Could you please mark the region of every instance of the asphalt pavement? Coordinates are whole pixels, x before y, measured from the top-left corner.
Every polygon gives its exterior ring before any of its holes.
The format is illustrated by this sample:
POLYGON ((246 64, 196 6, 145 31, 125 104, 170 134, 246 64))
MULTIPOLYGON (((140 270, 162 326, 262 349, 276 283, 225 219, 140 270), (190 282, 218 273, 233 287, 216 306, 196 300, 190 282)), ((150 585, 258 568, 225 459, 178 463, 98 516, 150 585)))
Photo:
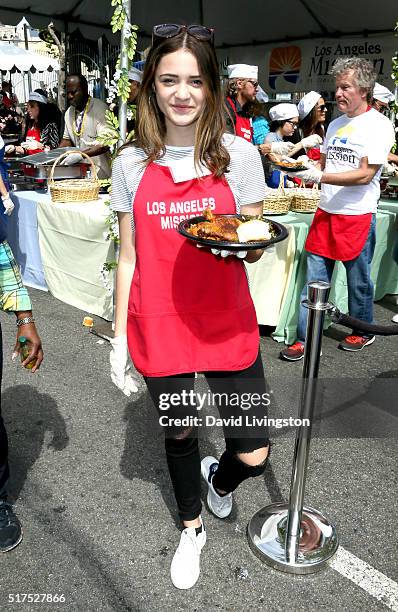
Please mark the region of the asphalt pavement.
MULTIPOLYGON (((2 392, 3 412, 10 439, 11 495, 24 528, 24 540, 15 550, 0 556, 0 610, 57 610, 90 612, 131 611, 245 612, 249 610, 359 612, 398 609, 397 525, 397 432, 398 344, 396 336, 381 338, 358 354, 338 350, 338 340, 346 334, 344 328, 332 327, 324 335, 320 374, 324 384, 319 409, 324 416, 314 426, 306 489, 306 504, 320 510, 336 524, 342 549, 351 553, 351 577, 338 563, 310 576, 291 576, 269 568, 250 552, 245 529, 252 515, 263 506, 288 499, 294 442, 293 430, 274 430, 271 460, 263 477, 244 482, 235 493, 232 516, 222 522, 203 509, 208 538, 202 554, 200 581, 189 591, 177 591, 170 582, 169 565, 179 540, 178 521, 163 450, 163 436, 141 380, 139 394, 127 399, 110 382, 108 360, 110 346, 81 326, 84 313, 40 291, 30 290, 46 357, 41 370, 35 376, 10 360, 15 336, 14 316, 2 314, 5 361, 2 392), (17 594, 40 594, 39 602, 19 603, 17 594)), ((286 363, 277 359, 281 345, 272 340, 269 329, 262 329, 261 346, 264 365, 273 395, 273 414, 296 414, 301 363, 286 363)), ((224 446, 220 428, 202 430, 201 453, 220 455, 224 446)), ((398 307, 384 300, 375 306, 378 322, 387 324, 398 307)))

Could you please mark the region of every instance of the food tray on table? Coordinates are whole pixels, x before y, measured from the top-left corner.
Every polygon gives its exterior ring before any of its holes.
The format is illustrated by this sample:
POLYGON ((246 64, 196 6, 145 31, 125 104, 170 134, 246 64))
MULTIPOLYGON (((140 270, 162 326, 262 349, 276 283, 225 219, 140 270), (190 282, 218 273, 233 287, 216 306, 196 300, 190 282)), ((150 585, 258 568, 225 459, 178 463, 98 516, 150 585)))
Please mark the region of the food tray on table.
MULTIPOLYGON (((177 229, 180 234, 186 238, 202 246, 215 249, 240 250, 246 250, 264 249, 272 245, 285 239, 288 235, 287 227, 273 220, 265 218, 261 219, 269 224, 269 230, 271 235, 271 239, 246 242, 237 242, 216 240, 193 235, 190 233, 189 228, 196 224, 208 221, 205 216, 200 216, 188 219, 181 222, 177 229)), ((217 215, 217 217, 230 218, 236 218, 244 222, 248 220, 248 217, 244 215, 217 215)))

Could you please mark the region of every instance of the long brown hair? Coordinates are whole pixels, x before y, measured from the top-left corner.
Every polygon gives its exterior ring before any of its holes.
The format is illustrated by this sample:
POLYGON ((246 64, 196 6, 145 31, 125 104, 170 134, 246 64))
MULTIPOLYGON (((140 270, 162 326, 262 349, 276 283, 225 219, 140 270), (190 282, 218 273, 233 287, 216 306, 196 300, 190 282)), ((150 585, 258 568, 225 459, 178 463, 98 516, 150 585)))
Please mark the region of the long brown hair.
POLYGON ((225 104, 222 92, 217 61, 213 45, 206 41, 199 41, 195 37, 183 32, 177 36, 162 40, 152 47, 146 60, 137 108, 136 140, 132 144, 143 149, 147 155, 146 164, 156 160, 165 155, 165 147, 166 127, 163 113, 159 109, 153 87, 156 69, 163 57, 180 49, 185 49, 193 54, 198 63, 199 71, 205 91, 205 104, 196 124, 194 156, 195 165, 204 164, 218 177, 222 176, 230 163, 230 155, 222 143, 222 137, 225 131, 225 104))
POLYGON ((323 123, 319 122, 317 112, 317 106, 315 105, 311 110, 309 114, 299 123, 299 128, 302 132, 304 137, 314 134, 319 135, 323 140, 325 136, 325 131, 323 123))

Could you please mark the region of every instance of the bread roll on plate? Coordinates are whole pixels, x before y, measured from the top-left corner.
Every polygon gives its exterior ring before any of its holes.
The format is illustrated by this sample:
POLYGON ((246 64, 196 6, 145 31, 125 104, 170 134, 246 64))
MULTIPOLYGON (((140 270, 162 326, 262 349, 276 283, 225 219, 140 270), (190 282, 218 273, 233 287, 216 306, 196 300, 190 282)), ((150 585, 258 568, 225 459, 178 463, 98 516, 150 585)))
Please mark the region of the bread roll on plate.
POLYGON ((269 240, 272 236, 269 230, 269 224, 263 221, 259 220, 250 220, 239 225, 236 230, 240 243, 255 241, 269 240))

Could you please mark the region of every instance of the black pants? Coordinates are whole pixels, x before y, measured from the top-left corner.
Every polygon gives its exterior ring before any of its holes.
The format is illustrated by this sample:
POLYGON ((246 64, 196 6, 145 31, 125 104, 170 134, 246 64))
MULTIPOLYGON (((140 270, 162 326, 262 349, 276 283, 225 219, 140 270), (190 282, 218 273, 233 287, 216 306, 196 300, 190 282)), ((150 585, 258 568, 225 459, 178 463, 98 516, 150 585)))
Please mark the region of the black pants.
MULTIPOLYGON (((201 489, 200 460, 197 426, 177 428, 165 431, 165 445, 167 461, 181 520, 193 520, 200 514, 202 506, 200 496, 201 489)), ((268 446, 268 428, 263 425, 254 430, 243 425, 231 434, 231 429, 224 428, 226 448, 220 459, 219 467, 212 481, 216 489, 229 493, 236 489, 239 484, 250 477, 260 475, 265 470, 265 462, 255 466, 248 466, 237 457, 237 453, 248 453, 268 446)), ((204 372, 212 394, 226 394, 230 397, 235 394, 266 394, 266 386, 260 352, 254 364, 245 370, 234 372, 204 372)), ((165 395, 188 393, 194 388, 194 372, 175 376, 161 377, 146 377, 145 380, 151 397, 159 414, 164 416, 165 412, 159 407, 165 395)), ((168 416, 172 417, 198 414, 194 404, 188 408, 172 407, 168 411, 168 416)), ((229 418, 234 409, 220 401, 217 405, 221 418, 229 418)), ((235 416, 243 413, 238 406, 235 416)), ((266 411, 261 407, 261 413, 265 415, 266 411)))
POLYGON ((0 500, 7 498, 6 487, 9 477, 8 454, 8 442, 7 435, 1 413, 1 387, 2 377, 3 355, 2 339, 1 324, 0 325, 0 500))

